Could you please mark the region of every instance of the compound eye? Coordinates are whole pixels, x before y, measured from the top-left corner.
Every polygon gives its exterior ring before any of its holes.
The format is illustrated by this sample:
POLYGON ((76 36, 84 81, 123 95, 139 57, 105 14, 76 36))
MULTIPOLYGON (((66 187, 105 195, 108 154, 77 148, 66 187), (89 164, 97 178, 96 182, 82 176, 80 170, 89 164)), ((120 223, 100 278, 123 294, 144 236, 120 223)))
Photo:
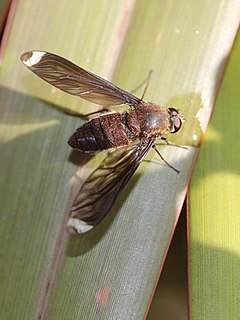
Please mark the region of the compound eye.
POLYGON ((176 133, 181 128, 182 124, 182 120, 180 119, 178 110, 177 110, 173 108, 168 108, 168 109, 170 113, 171 129, 170 133, 176 133))
POLYGON ((172 129, 171 133, 176 133, 181 128, 182 124, 182 122, 180 118, 179 117, 175 117, 174 120, 173 127, 173 131, 172 129))

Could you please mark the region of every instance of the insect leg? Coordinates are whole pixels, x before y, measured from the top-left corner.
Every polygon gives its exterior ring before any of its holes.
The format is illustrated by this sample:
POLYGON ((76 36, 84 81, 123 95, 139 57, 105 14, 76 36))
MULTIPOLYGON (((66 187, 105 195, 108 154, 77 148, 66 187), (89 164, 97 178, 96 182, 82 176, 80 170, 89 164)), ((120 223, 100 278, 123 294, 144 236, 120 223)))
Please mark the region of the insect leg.
POLYGON ((111 110, 106 108, 103 109, 89 113, 84 115, 84 117, 89 118, 89 117, 91 118, 93 116, 100 115, 104 113, 108 113, 112 111, 111 110))
POLYGON ((148 75, 146 79, 144 79, 144 81, 139 84, 136 88, 133 89, 135 90, 131 90, 131 93, 134 93, 146 83, 144 91, 142 96, 141 99, 142 100, 147 89, 151 75, 153 71, 153 70, 150 69, 148 75))
POLYGON ((160 153, 154 144, 153 146, 152 146, 157 153, 164 162, 171 168, 175 171, 175 172, 180 173, 180 170, 177 169, 168 163, 160 153))
POLYGON ((187 149, 188 148, 180 145, 178 145, 172 142, 169 142, 166 137, 161 137, 161 140, 165 141, 167 145, 168 145, 181 148, 183 149, 187 149))
POLYGON ((145 94, 148 87, 149 82, 151 75, 153 71, 154 70, 150 69, 149 72, 148 76, 146 80, 146 84, 142 95, 141 100, 143 100, 145 94))

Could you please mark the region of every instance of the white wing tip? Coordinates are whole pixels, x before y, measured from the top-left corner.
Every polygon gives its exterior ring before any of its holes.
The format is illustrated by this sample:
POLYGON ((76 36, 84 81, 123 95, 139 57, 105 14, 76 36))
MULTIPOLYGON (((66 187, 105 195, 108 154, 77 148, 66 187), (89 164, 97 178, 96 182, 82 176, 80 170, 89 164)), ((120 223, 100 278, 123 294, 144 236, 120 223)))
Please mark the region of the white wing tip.
POLYGON ((68 221, 67 228, 70 234, 71 234, 75 235, 84 233, 90 231, 93 227, 94 226, 90 225, 83 221, 76 218, 70 218, 68 221))
POLYGON ((47 52, 39 51, 30 51, 22 54, 20 60, 28 67, 34 66, 35 64, 39 63, 39 62, 46 53, 47 52))

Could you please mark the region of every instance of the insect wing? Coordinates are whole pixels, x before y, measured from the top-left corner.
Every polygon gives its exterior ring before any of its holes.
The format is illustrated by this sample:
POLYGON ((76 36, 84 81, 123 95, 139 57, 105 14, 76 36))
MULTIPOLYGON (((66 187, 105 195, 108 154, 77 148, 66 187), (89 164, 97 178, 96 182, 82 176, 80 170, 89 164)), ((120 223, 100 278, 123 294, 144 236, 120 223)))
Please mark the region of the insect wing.
POLYGON ((71 213, 71 217, 68 223, 68 229, 70 233, 77 234, 86 232, 92 229, 95 225, 99 224, 109 211, 114 203, 117 197, 134 173, 145 156, 154 143, 153 139, 142 139, 137 145, 131 145, 117 149, 104 160, 101 164, 89 177, 83 185, 77 197, 74 202, 71 213))
POLYGON ((108 81, 88 71, 57 55, 42 51, 30 51, 21 55, 21 60, 27 68, 28 68, 34 73, 47 82, 67 93, 78 96, 94 103, 106 106, 126 104, 133 106, 136 106, 141 100, 130 93, 119 88, 108 81))

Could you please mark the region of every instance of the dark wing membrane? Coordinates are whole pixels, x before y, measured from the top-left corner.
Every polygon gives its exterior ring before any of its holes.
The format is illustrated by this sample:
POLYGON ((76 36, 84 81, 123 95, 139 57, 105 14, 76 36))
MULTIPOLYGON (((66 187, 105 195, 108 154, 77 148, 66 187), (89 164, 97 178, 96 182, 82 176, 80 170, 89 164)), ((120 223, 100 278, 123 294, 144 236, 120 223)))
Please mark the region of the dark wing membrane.
POLYGON ((94 226, 100 223, 112 207, 117 197, 134 173, 145 156, 154 143, 154 139, 143 139, 137 144, 124 147, 118 149, 108 156, 94 172, 89 177, 83 185, 78 196, 75 200, 72 209, 70 221, 69 230, 72 233, 80 233, 88 231, 94 226), (80 225, 83 226, 83 224, 87 227, 80 230, 76 227, 74 231, 74 226, 80 225))
POLYGON ((61 90, 70 94, 79 96, 84 99, 94 103, 106 106, 126 104, 136 107, 141 100, 133 95, 119 88, 108 81, 101 78, 94 74, 83 69, 69 61, 61 57, 54 54, 42 51, 30 51, 21 55, 21 61, 33 72, 41 78, 61 90))

